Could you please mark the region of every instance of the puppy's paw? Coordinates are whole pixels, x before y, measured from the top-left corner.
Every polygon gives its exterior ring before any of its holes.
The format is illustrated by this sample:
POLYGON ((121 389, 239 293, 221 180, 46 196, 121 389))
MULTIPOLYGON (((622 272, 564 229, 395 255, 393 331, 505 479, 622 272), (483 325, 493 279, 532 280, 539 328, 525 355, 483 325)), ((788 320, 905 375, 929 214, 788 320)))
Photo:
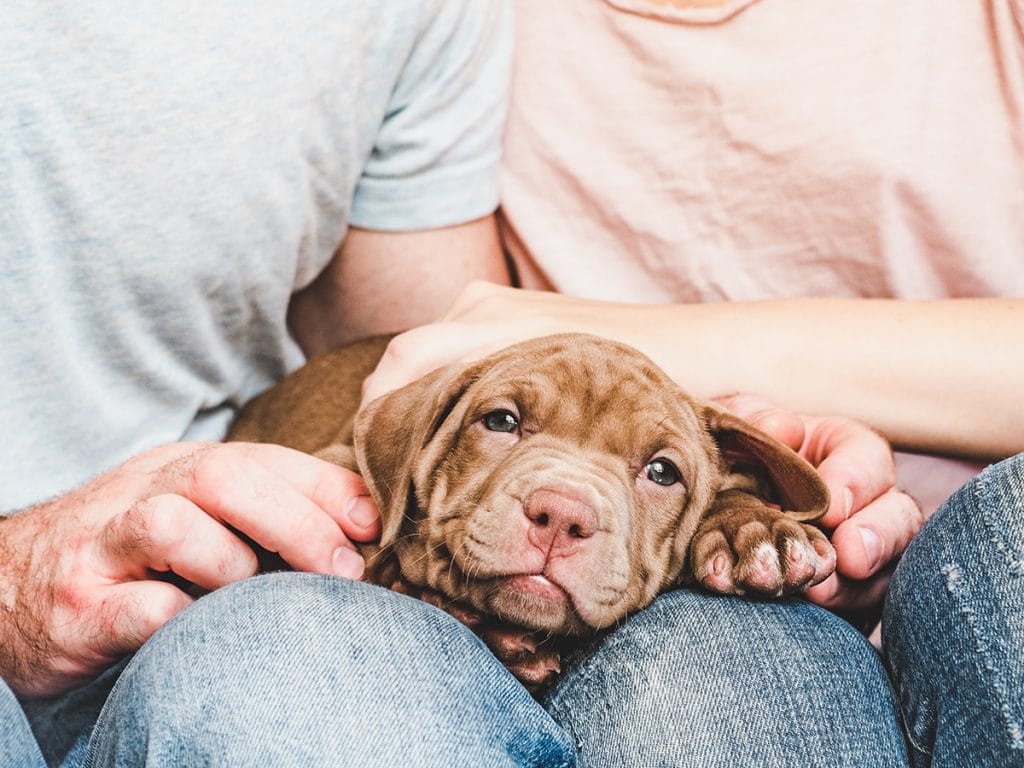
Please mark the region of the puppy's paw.
POLYGON ((560 654, 556 651, 540 651, 513 663, 506 665, 509 670, 533 696, 538 696, 550 687, 555 681, 561 670, 560 665, 560 654))
POLYGON ((538 646, 534 631, 518 626, 507 624, 488 624, 479 628, 477 632, 498 659, 506 663, 512 662, 522 657, 536 654, 538 646))
POLYGON ((690 545, 691 570, 694 580, 712 591, 724 594, 747 594, 754 593, 777 596, 795 593, 824 580, 834 571, 836 560, 834 549, 824 534, 813 526, 796 522, 779 510, 759 504, 746 504, 738 508, 718 511, 701 523, 690 545))
POLYGON ((559 651, 537 640, 535 632, 519 626, 498 623, 482 626, 476 631, 495 655, 518 680, 532 693, 536 695, 552 684, 561 670, 559 651))

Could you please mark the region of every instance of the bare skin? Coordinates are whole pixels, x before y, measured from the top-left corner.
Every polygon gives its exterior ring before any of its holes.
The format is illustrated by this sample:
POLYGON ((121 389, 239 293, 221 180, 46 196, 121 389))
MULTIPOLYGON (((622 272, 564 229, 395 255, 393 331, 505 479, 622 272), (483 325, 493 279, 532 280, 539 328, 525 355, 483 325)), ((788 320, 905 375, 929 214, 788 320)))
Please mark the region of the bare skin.
POLYGON ((757 392, 784 408, 802 413, 839 414, 862 421, 882 433, 897 448, 991 461, 1024 450, 1024 417, 1018 403, 1024 374, 1024 299, 967 299, 932 301, 848 299, 806 299, 674 305, 637 305, 584 300, 541 291, 527 291, 482 285, 469 286, 440 322, 398 337, 365 391, 370 398, 453 359, 473 358, 531 336, 570 331, 588 332, 622 341, 641 350, 696 396, 707 399, 735 392, 757 392))

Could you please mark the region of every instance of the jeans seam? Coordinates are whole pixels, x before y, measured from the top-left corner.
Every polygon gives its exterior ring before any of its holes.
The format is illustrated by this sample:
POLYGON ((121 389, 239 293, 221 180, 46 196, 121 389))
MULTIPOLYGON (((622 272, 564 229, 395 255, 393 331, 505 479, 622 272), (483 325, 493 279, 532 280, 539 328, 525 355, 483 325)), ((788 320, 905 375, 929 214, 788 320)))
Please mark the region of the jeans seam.
POLYGON ((1004 535, 1005 524, 1001 525, 991 513, 993 505, 986 503, 987 499, 994 496, 998 498, 999 494, 990 490, 993 479, 993 471, 983 472, 976 484, 972 494, 975 509, 979 512, 984 527, 989 536, 990 542, 997 553, 1002 556, 1012 576, 1024 576, 1024 554, 1016 551, 1008 544, 1004 535))
MULTIPOLYGON (((1002 516, 993 514, 993 510, 998 507, 1001 513, 1006 513, 999 502, 1001 495, 992 486, 998 482, 1006 482, 1005 474, 1014 472, 1009 463, 1021 460, 1017 457, 1002 465, 1003 472, 998 475, 991 470, 982 473, 972 491, 972 502, 989 537, 989 541, 994 550, 1004 560, 1011 578, 1024 576, 1024 557, 1009 544, 1005 535, 1006 525, 995 518, 1002 516)), ((984 637, 976 623, 973 610, 962 602, 959 606, 974 640, 974 647, 982 662, 983 669, 991 678, 997 705, 1012 750, 1024 751, 1024 727, 1013 718, 1006 683, 996 666, 984 637)), ((949 582, 950 574, 946 573, 947 568, 956 567, 952 564, 942 570, 947 577, 947 589, 956 600, 957 594, 957 584, 949 582)), ((966 585, 961 594, 970 598, 970 589, 966 585)))
MULTIPOLYGON (((544 707, 559 726, 569 735, 577 756, 581 754, 583 746, 583 740, 575 728, 575 723, 571 717, 560 717, 556 715, 564 715, 566 710, 564 703, 567 698, 571 698, 570 690, 580 684, 581 679, 587 679, 592 670, 599 668, 600 664, 595 658, 593 648, 578 660, 576 667, 572 671, 572 679, 567 681, 565 685, 557 687, 546 699, 543 703, 544 707)), ((626 641, 618 637, 612 636, 605 639, 605 650, 611 650, 621 643, 626 641)), ((572 768, 568 764, 565 768, 572 768)))
POLYGON ((1024 750, 1024 728, 1013 719, 1006 685, 993 658, 989 645, 981 629, 978 625, 974 609, 970 604, 971 592, 969 585, 964 582, 959 564, 954 561, 944 566, 940 570, 945 579, 946 590, 952 599, 967 628, 971 638, 973 648, 981 664, 983 676, 988 678, 998 710, 1003 721, 1005 732, 1010 741, 1010 748, 1016 750, 1024 750))

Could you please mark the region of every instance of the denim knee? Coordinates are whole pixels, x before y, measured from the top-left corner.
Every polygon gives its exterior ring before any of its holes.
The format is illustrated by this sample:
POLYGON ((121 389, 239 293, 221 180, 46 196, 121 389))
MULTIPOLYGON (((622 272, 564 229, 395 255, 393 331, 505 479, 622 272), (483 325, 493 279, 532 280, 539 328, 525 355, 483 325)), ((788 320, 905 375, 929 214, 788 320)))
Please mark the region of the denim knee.
POLYGON ((1024 522, 1024 453, 988 468, 941 507, 912 542, 894 575, 884 613, 883 642, 911 743, 915 766, 1024 766, 1024 522))
POLYGON ((4 765, 13 768, 44 768, 46 764, 39 746, 33 734, 21 705, 9 687, 0 679, 0 744, 5 758, 4 765))
POLYGON ((141 649, 122 674, 94 730, 87 765, 334 765, 340 763, 365 766, 571 765, 572 746, 565 735, 471 633, 446 614, 416 600, 362 583, 309 574, 286 573, 254 578, 206 596, 166 625, 141 649))
POLYGON ((682 590, 664 595, 613 632, 570 670, 548 699, 549 711, 577 740, 581 766, 827 766, 889 766, 905 764, 906 759, 891 690, 877 653, 855 629, 830 613, 802 601, 754 602, 682 590))

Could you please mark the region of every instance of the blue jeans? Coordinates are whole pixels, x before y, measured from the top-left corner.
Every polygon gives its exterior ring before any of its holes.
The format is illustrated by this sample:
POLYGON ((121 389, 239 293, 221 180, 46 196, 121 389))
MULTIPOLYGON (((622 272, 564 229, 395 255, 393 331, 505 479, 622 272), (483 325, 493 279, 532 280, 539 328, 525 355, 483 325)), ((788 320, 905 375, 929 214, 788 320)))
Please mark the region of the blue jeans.
MULTIPOLYGON (((368 585, 315 575, 290 573, 259 577, 208 595, 166 625, 130 661, 73 694, 22 706, 0 685, 0 746, 8 757, 3 766, 211 765, 254 766, 899 766, 909 761, 892 690, 876 652, 851 627, 827 612, 800 601, 757 603, 681 591, 668 593, 571 661, 559 683, 540 705, 525 692, 472 634, 444 613, 418 601, 368 585)), ((897 573, 886 613, 886 639, 915 760, 936 765, 1022 765, 1019 730, 1024 601, 1020 583, 1024 458, 989 470, 954 498, 918 537, 897 573)))
POLYGON ((884 647, 901 708, 914 766, 1024 766, 1024 453, 989 468, 941 507, 911 544, 898 566, 887 598, 883 621, 884 647))

